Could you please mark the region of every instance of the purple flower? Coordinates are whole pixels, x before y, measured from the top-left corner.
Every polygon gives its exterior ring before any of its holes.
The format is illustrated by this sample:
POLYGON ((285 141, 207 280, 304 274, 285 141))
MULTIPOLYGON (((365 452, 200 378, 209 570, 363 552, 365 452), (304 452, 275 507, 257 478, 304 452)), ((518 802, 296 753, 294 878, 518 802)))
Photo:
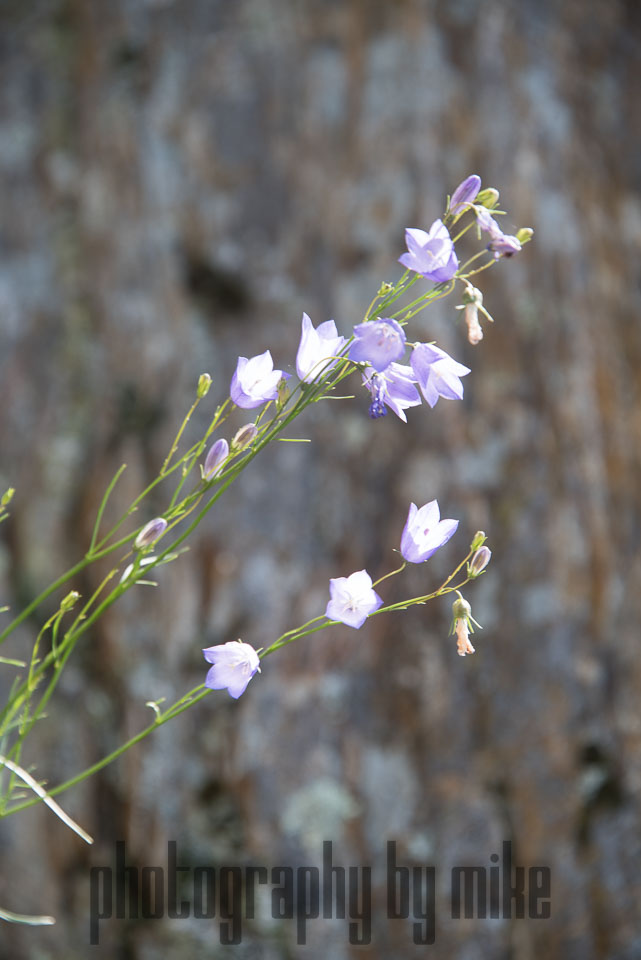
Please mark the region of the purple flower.
POLYGON ((479 206, 475 206, 477 218, 477 222, 481 230, 489 233, 490 239, 487 249, 493 252, 495 259, 500 259, 500 257, 510 257, 522 249, 519 239, 516 236, 504 234, 497 222, 485 207, 479 206))
POLYGON ((488 249, 493 252, 495 259, 499 260, 502 256, 508 258, 519 252, 522 248, 521 244, 516 236, 503 234, 499 237, 494 237, 488 245, 488 249))
POLYGON ((237 640, 203 649, 203 654, 206 660, 213 664, 206 676, 205 685, 213 690, 227 689, 232 698, 238 699, 245 690, 250 680, 260 668, 259 656, 251 645, 237 640))
POLYGON ((359 362, 368 361, 375 370, 380 372, 386 369, 391 362, 399 360, 405 351, 405 333, 399 323, 393 319, 379 318, 378 320, 362 323, 354 327, 354 341, 350 348, 349 359, 359 362))
POLYGON ((456 361, 440 348, 430 344, 418 344, 412 352, 411 365, 422 393, 429 405, 433 408, 440 397, 451 399, 461 399, 463 395, 463 387, 460 378, 470 373, 470 369, 456 361))
POLYGON ((424 277, 437 283, 451 280, 458 268, 458 262, 453 243, 447 229, 439 218, 432 224, 429 233, 417 228, 408 228, 405 232, 405 238, 408 252, 399 257, 399 262, 408 269, 418 273, 424 277))
POLYGON ((275 400, 278 396, 278 385, 281 378, 289 378, 289 375, 280 370, 274 370, 271 353, 268 349, 264 354, 248 359, 244 357, 239 357, 237 367, 231 382, 231 398, 237 406, 247 409, 255 408, 270 400, 275 400))
POLYGON ((474 207, 476 214, 477 222, 480 229, 489 233, 492 238, 502 236, 502 231, 498 223, 492 216, 489 210, 483 206, 476 206, 474 207))
POLYGON ((308 315, 304 313, 302 319, 302 332, 296 360, 297 373, 300 380, 306 382, 312 382, 323 372, 327 372, 334 364, 345 342, 345 338, 338 335, 335 322, 330 320, 320 324, 318 328, 314 328, 308 315))
POLYGON ((373 370, 366 370, 363 376, 363 382, 371 392, 372 400, 370 407, 370 417, 375 418, 386 415, 385 404, 401 419, 406 422, 405 409, 421 404, 421 399, 415 385, 417 381, 410 366, 392 362, 383 373, 378 373, 373 370))
POLYGON ((229 454, 229 446, 226 439, 220 437, 211 447, 206 457, 203 469, 204 479, 211 479, 217 475, 222 468, 223 463, 229 454))
POLYGON ((336 620, 356 629, 360 628, 366 620, 368 615, 379 608, 383 602, 379 595, 374 591, 371 578, 365 570, 361 570, 347 577, 330 579, 330 598, 324 615, 330 619, 336 620))
POLYGON ((475 200, 479 192, 481 185, 481 178, 477 175, 470 175, 456 188, 452 195, 450 202, 449 213, 455 215, 460 212, 460 208, 462 208, 475 200))
POLYGON ((418 509, 415 504, 411 503, 406 523, 401 538, 401 553, 406 562, 417 563, 424 562, 451 538, 458 526, 458 521, 453 519, 440 520, 440 513, 437 500, 433 500, 418 509))

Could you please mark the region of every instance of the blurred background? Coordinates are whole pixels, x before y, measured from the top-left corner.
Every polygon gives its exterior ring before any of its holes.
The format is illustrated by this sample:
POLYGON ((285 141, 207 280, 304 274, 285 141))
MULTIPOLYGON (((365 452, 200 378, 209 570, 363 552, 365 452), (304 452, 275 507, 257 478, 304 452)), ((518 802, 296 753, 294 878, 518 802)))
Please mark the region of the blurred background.
MULTIPOLYGON (((500 189, 506 230, 534 226, 535 242, 478 280, 495 323, 473 349, 452 297, 415 320, 415 339, 433 339, 470 368, 463 401, 409 411, 409 421, 367 419, 367 398, 315 406, 295 430, 313 443, 269 448, 205 521, 186 556, 159 572, 159 589, 133 589, 84 640, 24 761, 53 785, 98 759, 150 721, 146 699, 178 696, 205 678, 201 647, 241 637, 258 647, 325 608, 328 579, 366 567, 375 578, 391 569, 409 504, 439 498, 443 516, 460 518, 459 534, 428 563, 387 584, 385 596, 395 600, 432 587, 462 558, 476 529, 486 530, 494 554, 488 573, 466 593, 482 626, 475 657, 457 658, 447 600, 374 621, 358 633, 337 627, 271 657, 240 701, 214 694, 65 798, 63 804, 97 840, 90 850, 44 809, 33 809, 0 825, 0 904, 10 910, 58 917, 51 929, 0 928, 0 954, 11 959, 206 957, 413 958, 411 926, 385 917, 385 842, 394 839, 403 863, 437 867, 436 955, 461 960, 631 960, 641 957, 640 369, 641 155, 641 6, 633 0, 395 0, 0 0, 0 481, 17 489, 0 552, 1 600, 19 608, 84 553, 103 490, 121 462, 129 466, 113 497, 120 510, 156 474, 203 371, 214 378, 192 436, 228 391, 237 356, 272 351, 276 366, 292 370, 304 309, 316 324, 334 316, 343 334, 360 318, 382 279, 396 279, 405 226, 429 227, 460 180, 473 172, 500 189), (245 923, 240 947, 220 947, 217 921, 104 922, 99 947, 89 947, 89 867, 112 864, 115 840, 126 840, 128 863, 161 866, 174 839, 183 865, 320 864, 322 839, 333 840, 335 861, 375 869, 372 946, 350 948, 344 922, 319 921, 297 947, 295 924, 265 919, 245 923), (460 863, 486 865, 507 839, 518 863, 552 869, 552 917, 547 920, 450 920, 449 870, 460 863)), ((9 655, 25 655, 50 610, 46 607, 17 634, 9 655)), ((72 585, 88 597, 99 574, 90 571, 72 585)), ((163 510, 160 496, 139 520, 163 510)))

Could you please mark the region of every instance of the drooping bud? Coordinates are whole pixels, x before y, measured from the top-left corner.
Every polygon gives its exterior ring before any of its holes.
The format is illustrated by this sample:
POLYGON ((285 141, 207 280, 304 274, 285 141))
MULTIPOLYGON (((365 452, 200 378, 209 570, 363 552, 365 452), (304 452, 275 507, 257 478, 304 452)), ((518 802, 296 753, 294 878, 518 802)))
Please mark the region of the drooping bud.
POLYGON ((457 187, 453 193, 451 198, 448 212, 455 215, 463 210, 465 204, 473 202, 477 198, 481 185, 481 178, 477 175, 470 175, 457 187))
POLYGON ((468 654, 473 654, 475 650, 469 639, 469 633, 473 631, 472 623, 476 623, 471 616, 471 605, 460 595, 453 603, 452 607, 453 619, 450 633, 456 635, 457 639, 457 652, 459 656, 464 656, 468 654))
POLYGON ((457 310, 465 310, 464 316, 468 329, 468 341, 474 346, 483 339, 483 331, 480 325, 478 314, 479 310, 483 313, 486 318, 493 322, 493 318, 491 316, 483 306, 483 295, 480 290, 467 281, 465 281, 465 289, 462 296, 463 304, 456 307, 457 310))
POLYGON ((198 400, 204 398, 208 393, 211 386, 212 380, 211 376, 207 373, 204 373, 200 375, 198 382, 197 393, 198 400))
POLYGON ((478 193, 475 202, 479 205, 491 209, 495 208, 497 206, 499 198, 499 192, 494 188, 486 188, 478 193))
POLYGON ((203 479, 213 479, 222 468, 223 463, 229 455, 229 445, 226 439, 220 437, 211 447, 206 457, 203 469, 203 479))
POLYGON ((240 450, 252 442, 258 434, 258 429, 254 423, 250 423, 240 428, 234 437, 231 445, 233 450, 240 450))
POLYGON ((468 576, 472 578, 477 577, 485 568, 489 564, 492 554, 491 550, 486 546, 481 546, 476 550, 468 564, 468 576))
POLYGON ((136 538, 134 545, 135 550, 144 550, 150 546, 166 531, 168 524, 164 518, 156 518, 145 525, 136 538))
POLYGON ((464 318, 468 329, 468 342, 472 345, 477 345, 483 338, 483 332, 478 317, 478 308, 473 304, 467 304, 465 308, 464 318))
POLYGON ((474 632, 474 626, 482 629, 480 624, 473 618, 470 605, 457 590, 458 599, 453 602, 452 609, 453 617, 450 634, 456 634, 458 642, 458 651, 459 655, 463 656, 467 653, 473 653, 474 649, 468 639, 468 634, 474 632))
POLYGON ((60 606, 60 610, 65 612, 69 611, 73 608, 80 597, 80 595, 76 590, 72 590, 65 596, 61 602, 60 606))
POLYGON ((461 595, 452 603, 452 611, 454 620, 461 619, 466 619, 470 617, 471 613, 471 605, 461 595))

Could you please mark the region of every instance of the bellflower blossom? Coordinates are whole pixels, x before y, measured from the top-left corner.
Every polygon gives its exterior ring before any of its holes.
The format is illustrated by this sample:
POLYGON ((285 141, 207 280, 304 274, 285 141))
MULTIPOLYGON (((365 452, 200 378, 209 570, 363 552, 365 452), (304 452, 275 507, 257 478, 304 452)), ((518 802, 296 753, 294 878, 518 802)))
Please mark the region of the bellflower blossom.
POLYGON ((354 361, 359 362, 368 361, 376 371, 381 372, 387 368, 391 363, 400 359, 404 355, 406 338, 403 329, 395 319, 379 318, 375 321, 371 321, 359 324, 354 327, 354 340, 350 348, 349 358, 354 361))
POLYGON ((230 391, 232 401, 241 408, 249 409, 257 407, 270 400, 278 399, 278 385, 281 378, 288 379, 290 375, 280 370, 274 370, 271 353, 268 349, 264 354, 250 358, 239 357, 237 367, 232 379, 230 391))
POLYGON ((463 395, 463 388, 460 378, 470 373, 470 369, 456 361, 444 351, 434 345, 419 343, 413 350, 411 358, 411 366, 422 393, 429 405, 433 408, 440 397, 451 399, 461 399, 463 395))
POLYGON ((438 502, 434 500, 419 508, 415 504, 411 503, 406 523, 401 538, 401 554, 406 561, 412 563, 422 563, 428 559, 453 536, 458 526, 458 520, 450 519, 441 520, 438 502))
POLYGON ((363 384, 368 387, 372 396, 372 400, 369 410, 370 417, 374 419, 386 415, 385 404, 403 421, 408 422, 404 410, 421 404, 421 398, 415 386, 417 381, 410 366, 392 362, 383 373, 378 373, 371 369, 367 369, 363 375, 363 384))
POLYGON ((370 613, 378 609, 382 605, 383 601, 378 594, 374 591, 371 578, 365 569, 354 573, 348 577, 330 579, 330 600, 327 605, 325 616, 332 620, 336 620, 356 629, 361 627, 370 613))
POLYGON ((449 209, 449 213, 455 215, 475 200, 480 190, 481 184, 481 178, 477 175, 470 175, 456 188, 451 197, 449 209))
POLYGON ((408 251, 399 258, 399 262, 408 269, 413 271, 437 283, 448 281, 454 276, 458 268, 458 262, 453 243, 447 229, 440 219, 434 222, 428 232, 417 228, 408 228, 405 232, 405 239, 408 251))
POLYGON ((243 694, 253 676, 260 671, 260 661, 257 653, 251 645, 238 640, 206 648, 202 651, 205 659, 213 665, 208 671, 205 681, 205 685, 213 690, 227 689, 232 698, 237 699, 243 694))
POLYGON ((296 359, 296 368, 299 379, 304 382, 311 382, 317 378, 321 372, 327 372, 336 362, 336 358, 345 344, 345 338, 338 335, 335 323, 332 319, 321 324, 315 329, 308 315, 304 313, 302 319, 302 332, 296 359))

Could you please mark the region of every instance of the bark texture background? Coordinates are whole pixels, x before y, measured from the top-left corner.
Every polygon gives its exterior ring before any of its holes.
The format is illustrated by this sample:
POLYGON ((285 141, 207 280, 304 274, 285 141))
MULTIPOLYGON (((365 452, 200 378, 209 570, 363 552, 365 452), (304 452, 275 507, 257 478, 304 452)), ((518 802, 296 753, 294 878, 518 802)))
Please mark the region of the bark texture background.
MULTIPOLYGON (((55 914, 56 928, 0 928, 2 956, 25 959, 224 957, 416 956, 409 924, 385 919, 384 885, 377 881, 372 946, 351 949, 343 923, 319 922, 300 949, 292 923, 248 921, 240 947, 219 947, 217 920, 102 924, 100 947, 88 947, 88 869, 112 861, 114 840, 126 840, 130 862, 162 865, 172 838, 184 865, 319 863, 321 840, 332 839, 337 860, 383 869, 386 839, 397 839, 404 862, 437 867, 437 955, 464 960, 631 960, 641 957, 640 460, 641 66, 641 8, 632 0, 448 0, 4 0, 0 5, 0 395, 3 484, 18 489, 0 553, 2 600, 18 606, 84 553, 101 493, 121 462, 129 464, 115 500, 121 508, 154 475, 204 369, 214 376, 210 409, 225 395, 237 356, 271 350, 279 367, 293 364, 303 309, 318 323, 333 315, 344 332, 359 320, 381 279, 395 277, 405 225, 427 226, 441 213, 444 195, 472 171, 500 189, 512 226, 533 225, 536 241, 480 283, 496 322, 478 348, 468 347, 451 298, 425 314, 415 328, 472 367, 463 401, 410 412, 410 424, 366 419, 366 397, 310 410, 303 427, 313 443, 268 450, 209 518, 188 555, 161 572, 158 591, 133 590, 86 639, 27 760, 52 784, 99 758, 147 722, 146 699, 180 694, 204 677, 200 647, 241 636, 257 646, 325 608, 327 580, 365 567, 376 576, 389 570, 409 503, 439 498, 444 515, 461 518, 460 534, 426 567, 411 571, 389 596, 438 583, 479 527, 491 534, 492 570, 468 593, 483 629, 475 656, 459 661, 448 633, 449 603, 374 622, 361 632, 334 630, 274 656, 240 703, 214 696, 65 799, 65 805, 98 840, 91 851, 40 808, 1 824, 0 904, 12 910, 55 914), (448 871, 455 864, 484 864, 511 839, 518 862, 552 867, 552 918, 538 921, 450 921, 448 871)), ((24 655, 46 615, 46 610, 10 646, 24 655)), ((97 573, 74 585, 88 596, 97 573)))

